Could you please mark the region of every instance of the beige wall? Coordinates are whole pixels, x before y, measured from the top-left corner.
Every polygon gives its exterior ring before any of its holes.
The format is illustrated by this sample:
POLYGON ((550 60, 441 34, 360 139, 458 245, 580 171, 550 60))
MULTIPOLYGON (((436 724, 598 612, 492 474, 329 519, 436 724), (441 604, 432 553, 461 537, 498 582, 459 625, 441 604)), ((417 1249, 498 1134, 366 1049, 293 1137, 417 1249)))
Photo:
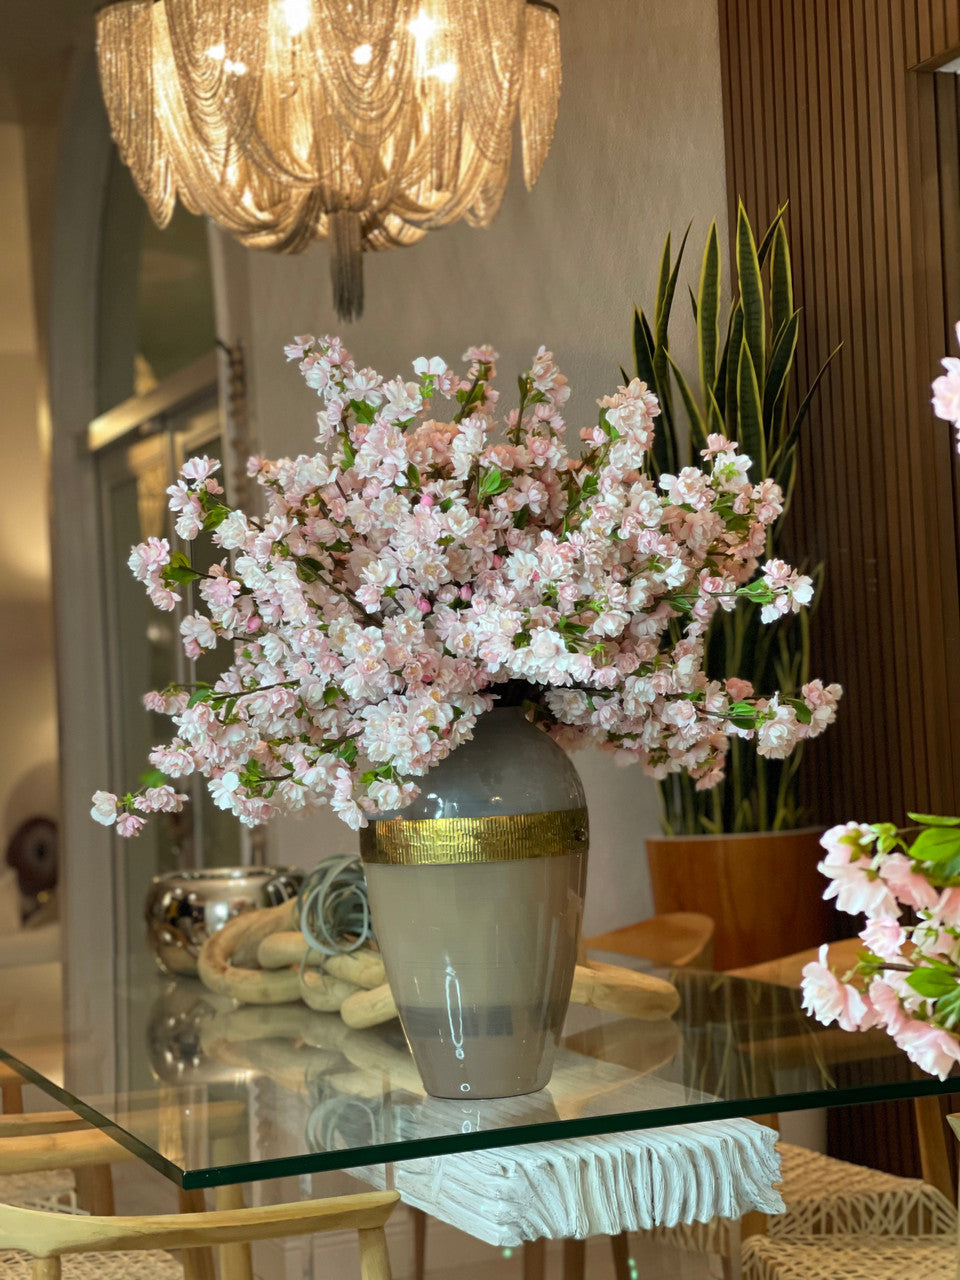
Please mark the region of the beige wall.
MULTIPOLYGON (((486 232, 461 225, 431 234, 415 247, 370 256, 366 261, 366 315, 360 323, 339 326, 331 310, 326 246, 318 245, 300 258, 283 259, 220 245, 219 333, 225 337, 244 336, 249 352, 254 419, 261 449, 269 455, 310 450, 316 399, 284 361, 281 347, 294 333, 340 330, 358 360, 389 374, 406 370, 416 354, 439 354, 454 362, 469 344, 491 341, 499 351, 502 386, 508 402, 516 378, 541 342, 552 348, 573 386, 568 419, 573 434, 596 414, 595 398, 617 386, 619 363, 629 366, 632 305, 652 303, 660 246, 667 229, 679 239, 688 221, 694 222, 689 278, 695 285, 699 250, 711 218, 724 219, 725 186, 716 5, 710 0, 567 0, 562 14, 564 87, 555 141, 539 183, 528 196, 516 171, 498 220, 486 232)), ((587 928, 592 931, 637 919, 650 910, 641 838, 658 827, 655 787, 637 771, 617 769, 606 757, 583 754, 577 759, 590 799, 593 837, 587 928)), ((270 833, 272 858, 301 863, 353 846, 353 836, 333 818, 283 823, 270 833)), ((678 309, 686 316, 685 281, 678 309)))
POLYGON ((33 301, 22 127, 0 122, 0 329, 0 452, 4 459, 4 481, 0 503, 0 796, 0 838, 3 848, 16 825, 34 813, 57 814, 56 762, 57 738, 47 513, 46 461, 38 430, 40 372, 33 301))

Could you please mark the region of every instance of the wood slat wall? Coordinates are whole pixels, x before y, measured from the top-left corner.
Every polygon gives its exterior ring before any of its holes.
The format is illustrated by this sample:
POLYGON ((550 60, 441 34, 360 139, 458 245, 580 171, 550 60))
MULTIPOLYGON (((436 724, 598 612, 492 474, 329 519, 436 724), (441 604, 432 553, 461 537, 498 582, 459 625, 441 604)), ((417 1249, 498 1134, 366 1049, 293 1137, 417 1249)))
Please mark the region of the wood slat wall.
POLYGON ((816 621, 814 673, 842 682, 845 695, 838 724, 810 754, 809 794, 821 820, 901 818, 907 808, 960 813, 960 588, 958 584, 958 471, 950 428, 931 414, 929 385, 943 354, 958 354, 951 323, 960 318, 960 179, 956 78, 925 69, 960 50, 960 5, 956 0, 718 0, 731 215, 741 195, 754 224, 765 224, 785 200, 797 280, 797 302, 805 310, 797 366, 802 386, 839 341, 844 346, 815 406, 805 444, 790 534, 797 559, 826 560, 827 583, 816 621))

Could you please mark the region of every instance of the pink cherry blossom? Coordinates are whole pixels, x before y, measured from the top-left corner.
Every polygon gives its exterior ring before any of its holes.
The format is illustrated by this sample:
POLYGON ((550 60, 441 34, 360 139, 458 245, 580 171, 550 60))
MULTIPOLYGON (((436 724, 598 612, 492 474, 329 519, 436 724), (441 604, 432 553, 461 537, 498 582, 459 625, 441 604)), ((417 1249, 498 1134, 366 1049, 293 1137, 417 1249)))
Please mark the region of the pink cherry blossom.
POLYGON ((908 1057, 924 1071, 945 1080, 956 1063, 960 1061, 960 1043, 955 1035, 942 1028, 928 1024, 920 1019, 906 1019, 894 1034, 895 1041, 908 1057))
POLYGON ((840 982, 828 967, 828 948, 825 943, 820 949, 818 960, 809 962, 802 971, 803 1008, 825 1026, 835 1022, 845 1031, 864 1030, 875 1022, 875 1015, 869 1000, 851 984, 840 982))

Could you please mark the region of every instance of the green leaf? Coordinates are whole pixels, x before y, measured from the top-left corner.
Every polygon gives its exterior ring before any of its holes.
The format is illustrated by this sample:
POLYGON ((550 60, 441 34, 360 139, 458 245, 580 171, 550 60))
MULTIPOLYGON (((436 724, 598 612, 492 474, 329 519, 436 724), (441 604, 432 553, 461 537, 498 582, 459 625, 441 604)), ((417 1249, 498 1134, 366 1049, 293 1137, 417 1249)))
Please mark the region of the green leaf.
POLYGON ((779 334, 794 312, 791 259, 786 231, 782 221, 778 219, 772 245, 771 270, 771 304, 772 334, 779 334))
POLYGON ((951 991, 947 992, 939 999, 937 1007, 937 1019, 948 1029, 952 1030, 960 1019, 960 983, 951 991))
POLYGON ((931 827, 923 830, 909 849, 910 856, 915 860, 936 863, 944 862, 960 855, 960 832, 956 828, 940 827, 931 827))
POLYGON ((154 788, 163 785, 168 781, 168 776, 158 769, 151 769, 142 773, 139 778, 140 786, 154 788))
POLYGON ((949 827, 960 826, 960 817, 924 814, 912 812, 908 812, 907 816, 913 821, 926 826, 941 827, 949 827))
POLYGON ((753 460, 750 473, 755 482, 767 474, 766 445, 763 430, 762 407, 757 377, 751 352, 745 336, 741 345, 738 367, 738 415, 739 429, 737 437, 742 454, 748 455, 753 460))
POLYGON ((696 311, 697 321, 699 368, 702 393, 706 402, 714 386, 717 369, 717 356, 719 345, 719 323, 721 272, 717 226, 714 221, 710 228, 702 262, 696 311))
POLYGON ((183 585, 189 585, 203 575, 188 566, 175 566, 169 563, 163 570, 161 576, 165 583, 175 583, 183 585))
POLYGON ((358 422, 368 425, 372 425, 376 411, 374 406, 369 404, 365 401, 352 399, 350 405, 358 422))
POLYGON ((188 708, 192 708, 199 703, 209 701, 212 695, 212 690, 210 686, 199 686, 191 695, 187 703, 188 708))
POLYGON ((211 508, 206 515, 203 524, 203 528, 206 532, 218 528, 231 513, 227 506, 221 504, 211 508))
POLYGON ((758 382, 763 383, 765 375, 766 314, 761 273, 754 237, 742 201, 738 207, 737 244, 736 255, 740 295, 744 318, 743 332, 751 355, 758 382))
POLYGON ((936 999, 954 992, 958 987, 958 979, 953 973, 937 968, 923 966, 916 969, 906 977, 906 983, 919 994, 925 997, 936 999))
POLYGON ((419 489, 420 485, 420 474, 418 469, 413 462, 410 462, 406 472, 406 478, 408 486, 412 488, 419 489))

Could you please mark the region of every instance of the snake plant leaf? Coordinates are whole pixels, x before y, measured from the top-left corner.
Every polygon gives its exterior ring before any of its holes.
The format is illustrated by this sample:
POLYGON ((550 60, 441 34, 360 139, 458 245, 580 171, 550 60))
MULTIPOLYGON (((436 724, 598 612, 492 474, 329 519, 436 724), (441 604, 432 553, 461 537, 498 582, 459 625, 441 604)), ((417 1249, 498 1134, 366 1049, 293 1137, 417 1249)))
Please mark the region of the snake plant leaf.
POLYGON ((711 225, 702 262, 696 311, 700 381, 704 401, 715 384, 716 376, 717 354, 719 343, 719 322, 721 275, 718 231, 715 220, 711 225))
POLYGON ((670 249, 671 239, 668 233, 661 259, 655 318, 657 345, 668 349, 669 343, 669 322, 679 275, 686 244, 692 224, 687 225, 675 262, 670 262, 670 249))
POLYGON ((741 344, 737 382, 740 429, 738 439, 741 453, 748 455, 752 460, 750 475, 755 483, 767 474, 766 443, 763 428, 762 402, 753 357, 745 334, 741 344))
POLYGON ((669 394, 664 394, 664 389, 656 367, 654 338, 644 312, 635 308, 634 317, 634 350, 636 373, 657 396, 660 403, 661 413, 656 422, 653 447, 650 457, 652 469, 656 475, 666 472, 674 473, 677 468, 676 438, 669 394))
POLYGON ((656 380, 653 361, 653 339, 649 325, 643 312, 635 307, 634 314, 634 325, 633 340, 636 376, 645 381, 652 390, 656 391, 656 380))
POLYGON ((785 229, 781 221, 777 225, 773 240, 770 273, 771 285, 771 309, 772 333, 779 334, 794 312, 791 258, 785 229))
POLYGON ((772 351, 764 389, 763 416, 769 452, 773 453, 780 445, 782 433, 781 423, 777 420, 777 408, 782 400, 782 394, 786 388, 794 358, 798 339, 800 314, 798 310, 792 314, 781 329, 772 351))
POLYGON ((820 369, 798 409, 789 433, 777 450, 771 462, 771 469, 774 473, 774 477, 780 483, 775 471, 795 449, 799 441, 800 433, 815 394, 828 369, 842 347, 841 342, 830 354, 820 369))
POLYGON ((733 327, 735 316, 739 308, 739 303, 735 303, 731 308, 728 316, 725 337, 718 354, 718 362, 713 390, 714 396, 720 409, 721 415, 725 415, 725 407, 727 395, 727 379, 733 327))
POLYGON ((659 333, 660 327, 660 320, 666 295, 671 270, 672 256, 672 242, 671 233, 668 232, 662 250, 658 273, 658 279, 654 315, 654 326, 659 333))
POLYGON ((693 316, 694 324, 698 324, 698 307, 697 298, 693 291, 692 287, 688 286, 688 291, 690 299, 693 316))
POLYGON ((706 399, 706 420, 705 427, 707 434, 724 434, 724 421, 722 411, 712 390, 708 388, 706 399))
POLYGON ((731 321, 724 366, 725 374, 724 414, 726 425, 726 435, 732 439, 738 439, 739 434, 738 423, 738 397, 737 388, 739 355, 743 340, 743 314, 742 307, 739 302, 735 306, 731 321))
POLYGON ((742 201, 738 208, 737 243, 736 253, 741 303, 743 311, 743 333, 750 351, 757 380, 762 383, 765 377, 766 311, 760 265, 752 231, 742 201))
POLYGON ((786 202, 777 212, 764 234, 757 251, 758 260, 761 268, 764 266, 778 228, 782 223, 787 207, 786 202))
POLYGON ((690 445, 691 453, 695 455, 706 446, 706 434, 704 420, 688 383, 682 372, 672 357, 667 352, 667 358, 689 419, 690 433, 690 445))
POLYGON ((661 404, 672 417, 672 389, 670 381, 668 360, 669 342, 669 323, 684 251, 690 228, 688 224, 675 262, 667 278, 662 296, 658 296, 658 309, 656 319, 656 343, 654 349, 654 366, 657 376, 657 391, 662 394, 661 404))
POLYGON ((779 486, 782 492, 782 511, 780 519, 785 518, 792 502, 796 479, 797 465, 797 453, 794 449, 786 455, 778 468, 772 470, 772 477, 779 486))

